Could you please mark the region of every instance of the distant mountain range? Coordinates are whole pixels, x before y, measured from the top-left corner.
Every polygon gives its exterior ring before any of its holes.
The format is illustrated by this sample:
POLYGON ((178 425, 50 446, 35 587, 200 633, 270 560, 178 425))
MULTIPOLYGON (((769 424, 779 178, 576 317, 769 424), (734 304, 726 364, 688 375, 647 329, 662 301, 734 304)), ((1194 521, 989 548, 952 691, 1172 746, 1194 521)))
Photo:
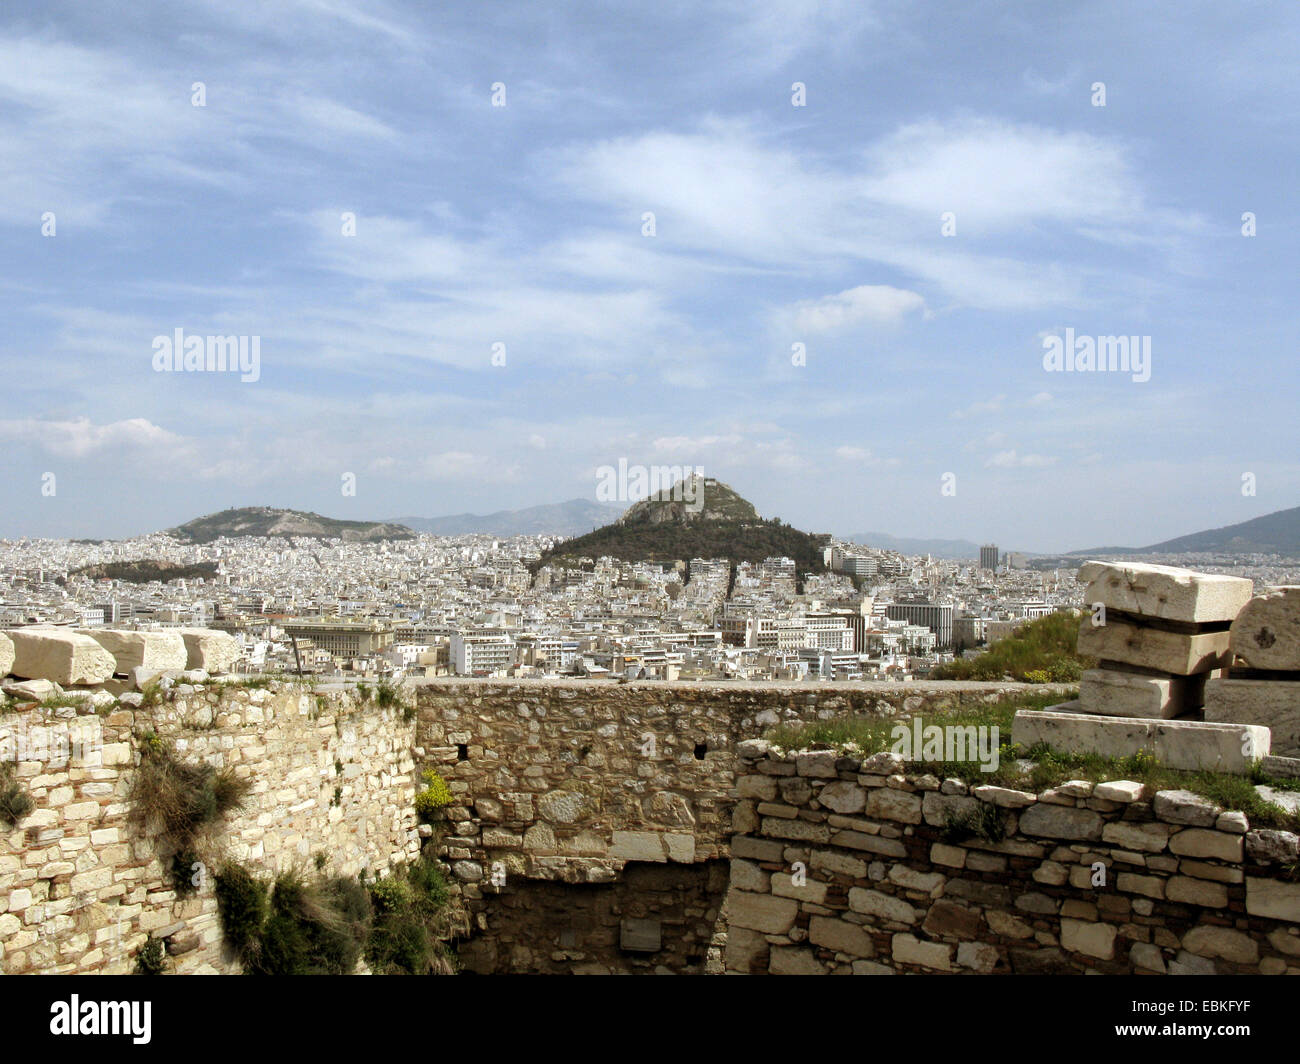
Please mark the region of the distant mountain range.
POLYGON ((201 517, 166 531, 171 536, 185 543, 199 544, 211 542, 222 537, 255 536, 259 537, 290 536, 317 538, 340 538, 346 541, 363 542, 412 538, 416 535, 410 528, 391 523, 354 521, 331 519, 315 513, 265 507, 247 507, 227 510, 201 517))
POLYGON ((957 560, 978 559, 980 546, 968 540, 932 539, 897 537, 877 532, 854 533, 844 538, 850 542, 865 546, 891 550, 910 556, 928 554, 941 559, 957 560))
POLYGON ((1275 512, 1232 525, 1186 535, 1141 548, 1107 547, 1072 552, 1066 556, 1133 554, 1164 554, 1206 552, 1241 554, 1259 553, 1300 556, 1300 506, 1275 512))
POLYGON ((622 512, 621 507, 575 498, 562 503, 541 505, 515 510, 504 510, 484 515, 467 513, 430 518, 408 517, 393 518, 394 523, 428 534, 450 536, 480 533, 506 538, 518 535, 545 535, 576 536, 593 530, 617 518, 622 512))

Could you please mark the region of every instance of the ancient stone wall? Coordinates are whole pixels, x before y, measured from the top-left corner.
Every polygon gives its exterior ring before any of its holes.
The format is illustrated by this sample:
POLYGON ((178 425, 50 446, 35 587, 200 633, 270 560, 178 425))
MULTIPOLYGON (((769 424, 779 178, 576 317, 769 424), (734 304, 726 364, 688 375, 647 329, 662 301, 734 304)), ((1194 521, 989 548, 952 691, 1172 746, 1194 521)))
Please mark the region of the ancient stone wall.
POLYGON ((830 751, 783 753, 746 743, 734 819, 725 966, 728 973, 1230 973, 1300 974, 1300 879, 1296 878, 1297 835, 1261 828, 1186 791, 1146 793, 1138 783, 1067 783, 1039 794, 901 773, 902 760, 886 752, 861 762, 830 751), (983 834, 969 834, 973 824, 990 825, 983 834))
MULTIPOLYGON (((618 884, 628 863, 690 866, 728 857, 736 770, 735 745, 777 724, 855 715, 883 718, 922 715, 1003 699, 1026 690, 1027 685, 954 682, 824 684, 674 683, 436 680, 418 687, 417 762, 445 777, 455 798, 442 823, 441 854, 450 862, 463 912, 461 956, 470 966, 479 955, 489 971, 504 957, 527 955, 540 971, 552 953, 582 954, 581 964, 623 971, 631 952, 611 941, 610 925, 591 923, 572 929, 561 907, 553 913, 538 880, 577 884, 618 884), (486 935, 492 943, 466 946, 472 939, 486 935)), ((661 898, 646 903, 676 913, 682 884, 667 876, 661 898)), ((695 938, 681 956, 699 956, 695 938)), ((643 875, 643 887, 653 895, 659 888, 643 875)))
POLYGON ((34 807, 12 827, 0 820, 0 972, 126 972, 149 935, 164 940, 170 971, 189 974, 238 971, 222 947, 211 873, 223 857, 241 861, 261 877, 296 867, 311 873, 322 854, 324 872, 351 875, 366 867, 376 873, 419 855, 412 754, 415 725, 401 713, 339 693, 318 695, 299 685, 277 682, 264 689, 234 685, 179 684, 157 701, 132 693, 93 712, 93 703, 49 708, 33 703, 0 716, 0 761, 6 761, 34 807), (201 849, 200 884, 189 897, 179 897, 172 883, 170 858, 153 827, 134 824, 129 799, 144 737, 152 731, 181 759, 231 767, 252 785, 241 811, 227 814, 201 849))

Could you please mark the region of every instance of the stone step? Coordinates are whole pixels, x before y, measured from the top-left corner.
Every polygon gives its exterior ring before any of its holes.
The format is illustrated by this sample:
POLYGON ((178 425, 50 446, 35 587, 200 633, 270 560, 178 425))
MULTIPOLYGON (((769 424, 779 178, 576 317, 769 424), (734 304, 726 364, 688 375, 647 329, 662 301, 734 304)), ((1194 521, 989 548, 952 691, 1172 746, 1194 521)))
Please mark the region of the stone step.
POLYGON ((1077 703, 1066 703, 1043 710, 1018 710, 1013 721, 1012 741, 1028 749, 1041 742, 1063 753, 1092 754, 1108 757, 1127 757, 1146 749, 1164 767, 1189 771, 1206 770, 1245 775, 1256 762, 1270 753, 1270 729, 1257 725, 1216 723, 1186 720, 1148 720, 1077 712, 1077 703))
POLYGON ((1300 778, 1300 757, 1293 757, 1270 755, 1262 759, 1262 768, 1269 776, 1291 778, 1300 778))

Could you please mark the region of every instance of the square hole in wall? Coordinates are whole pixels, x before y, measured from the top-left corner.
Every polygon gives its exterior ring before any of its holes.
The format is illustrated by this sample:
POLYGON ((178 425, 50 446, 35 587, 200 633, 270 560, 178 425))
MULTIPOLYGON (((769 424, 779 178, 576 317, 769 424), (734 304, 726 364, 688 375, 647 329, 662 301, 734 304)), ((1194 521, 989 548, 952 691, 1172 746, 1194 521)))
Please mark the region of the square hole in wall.
POLYGON ((457 744, 457 761, 465 761, 469 759, 467 744, 457 744))

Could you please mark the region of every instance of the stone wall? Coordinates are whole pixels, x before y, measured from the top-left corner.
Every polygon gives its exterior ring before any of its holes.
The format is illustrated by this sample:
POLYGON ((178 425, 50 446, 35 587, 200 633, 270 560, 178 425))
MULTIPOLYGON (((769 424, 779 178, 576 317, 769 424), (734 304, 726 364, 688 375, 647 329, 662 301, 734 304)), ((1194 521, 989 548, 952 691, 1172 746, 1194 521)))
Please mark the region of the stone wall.
POLYGON ((263 877, 294 867, 313 872, 316 855, 323 855, 325 872, 351 875, 366 867, 377 873, 419 854, 419 835, 414 813, 413 720, 342 693, 316 695, 301 685, 275 682, 265 689, 231 685, 178 684, 157 701, 134 692, 106 702, 48 708, 34 702, 0 716, 0 761, 9 761, 34 807, 13 829, 0 820, 0 972, 119 973, 131 970, 135 953, 150 935, 165 941, 169 970, 184 974, 238 971, 222 947, 211 873, 188 898, 178 897, 170 879, 170 857, 158 838, 134 824, 128 799, 144 735, 154 731, 181 758, 232 767, 253 786, 241 810, 227 815, 200 852, 209 871, 225 857, 242 862, 263 877))
POLYGON ((750 742, 737 785, 725 963, 728 973, 1039 973, 1300 974, 1300 880, 1296 875, 1297 835, 1252 827, 1242 813, 1226 812, 1186 791, 1147 793, 1137 783, 1067 783, 1039 794, 902 773, 902 760, 886 752, 861 762, 830 751, 784 753, 750 742), (996 829, 960 839, 951 822, 984 811, 997 814, 1006 835, 995 843, 996 829))
MULTIPOLYGON (((627 952, 611 945, 608 925, 578 927, 578 944, 568 946, 570 925, 548 909, 550 894, 535 888, 538 880, 575 884, 617 884, 628 864, 692 865, 728 858, 736 771, 735 744, 775 725, 852 715, 883 718, 931 714, 979 703, 996 702, 1026 690, 1028 685, 951 682, 910 684, 632 683, 573 681, 434 680, 418 687, 417 762, 446 778, 455 799, 442 826, 441 854, 450 862, 463 914, 461 933, 467 941, 485 935, 494 943, 460 948, 461 959, 472 966, 481 955, 488 970, 510 955, 546 958, 551 952, 582 951, 585 963, 622 971, 630 962, 627 952), (535 900, 532 924, 525 917, 535 900)), ((667 911, 678 905, 680 884, 670 878, 658 903, 667 911)), ((650 878, 642 878, 647 890, 658 890, 650 878)))

